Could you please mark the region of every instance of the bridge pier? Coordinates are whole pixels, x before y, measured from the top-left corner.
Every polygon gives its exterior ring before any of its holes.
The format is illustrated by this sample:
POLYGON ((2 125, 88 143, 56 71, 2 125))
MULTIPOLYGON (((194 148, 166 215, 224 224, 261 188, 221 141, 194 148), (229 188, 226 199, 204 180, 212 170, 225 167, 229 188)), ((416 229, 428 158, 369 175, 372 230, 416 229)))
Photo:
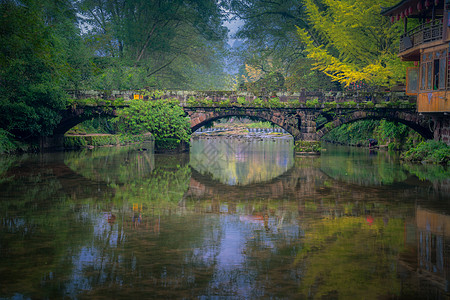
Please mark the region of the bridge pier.
POLYGON ((298 122, 299 132, 297 135, 293 135, 294 137, 294 141, 300 141, 298 140, 307 141, 318 141, 321 139, 317 133, 316 126, 316 120, 318 113, 314 111, 302 111, 297 113, 298 115, 298 122))
POLYGON ((433 117, 434 125, 435 126, 434 133, 434 140, 438 141, 442 141, 448 145, 450 145, 450 118, 445 114, 441 114, 443 115, 435 116, 433 117))

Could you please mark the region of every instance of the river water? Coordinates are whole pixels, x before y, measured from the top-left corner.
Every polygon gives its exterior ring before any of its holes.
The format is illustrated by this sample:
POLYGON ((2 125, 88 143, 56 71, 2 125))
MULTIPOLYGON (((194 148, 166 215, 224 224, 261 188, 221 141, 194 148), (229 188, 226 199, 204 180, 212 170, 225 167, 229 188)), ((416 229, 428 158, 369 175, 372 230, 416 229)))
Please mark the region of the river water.
POLYGON ((450 249, 450 173, 443 167, 401 164, 398 158, 385 152, 325 145, 326 151, 319 157, 293 157, 291 139, 238 139, 216 138, 193 140, 190 154, 174 155, 153 154, 151 146, 108 148, 71 152, 0 157, 0 299, 93 299, 149 299, 250 299, 263 298, 286 299, 331 298, 350 299, 449 299, 450 249))

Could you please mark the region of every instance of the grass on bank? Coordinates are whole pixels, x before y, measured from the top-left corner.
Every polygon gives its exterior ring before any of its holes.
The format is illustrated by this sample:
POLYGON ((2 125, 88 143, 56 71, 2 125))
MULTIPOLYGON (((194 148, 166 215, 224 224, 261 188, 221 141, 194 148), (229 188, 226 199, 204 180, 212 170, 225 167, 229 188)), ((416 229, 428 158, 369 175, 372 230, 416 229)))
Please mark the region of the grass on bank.
POLYGON ((421 143, 415 147, 405 152, 401 156, 403 160, 414 162, 422 162, 438 164, 444 165, 448 165, 450 161, 450 147, 444 143, 440 141, 428 140, 421 143))

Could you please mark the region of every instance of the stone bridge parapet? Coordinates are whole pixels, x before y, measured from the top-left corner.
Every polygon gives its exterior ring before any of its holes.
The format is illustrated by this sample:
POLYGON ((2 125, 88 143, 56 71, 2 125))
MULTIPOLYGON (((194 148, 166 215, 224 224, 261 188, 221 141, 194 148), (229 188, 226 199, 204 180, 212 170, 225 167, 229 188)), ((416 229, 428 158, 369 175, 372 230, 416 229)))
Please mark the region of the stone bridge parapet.
POLYGON ((407 95, 403 92, 392 92, 362 91, 358 90, 354 91, 308 91, 304 90, 299 92, 266 92, 263 90, 258 93, 254 93, 243 91, 195 91, 173 90, 156 91, 138 90, 69 90, 68 93, 71 98, 76 99, 93 99, 114 100, 120 98, 126 101, 138 98, 149 100, 158 98, 167 99, 177 99, 182 106, 187 106, 190 99, 207 99, 213 102, 229 101, 234 104, 241 98, 248 102, 251 102, 258 98, 265 100, 272 98, 277 98, 283 103, 293 101, 300 103, 305 103, 309 100, 316 100, 320 103, 334 102, 341 103, 351 101, 358 103, 368 102, 369 101, 375 104, 384 103, 387 101, 406 101, 411 103, 415 103, 415 98, 407 95))

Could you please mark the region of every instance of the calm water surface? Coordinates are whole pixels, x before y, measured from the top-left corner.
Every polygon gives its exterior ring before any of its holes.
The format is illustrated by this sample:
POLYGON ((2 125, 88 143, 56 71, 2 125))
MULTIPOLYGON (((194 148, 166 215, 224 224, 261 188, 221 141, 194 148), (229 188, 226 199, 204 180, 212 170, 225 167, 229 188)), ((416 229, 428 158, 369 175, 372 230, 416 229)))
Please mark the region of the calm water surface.
POLYGON ((271 298, 280 299, 339 298, 344 299, 449 299, 450 249, 450 172, 442 167, 401 164, 396 157, 384 152, 329 146, 321 157, 293 157, 291 140, 255 140, 217 139, 193 141, 191 153, 182 155, 157 155, 137 147, 107 148, 74 152, 0 157, 0 298, 5 299, 108 299, 112 298, 239 299, 271 298))

